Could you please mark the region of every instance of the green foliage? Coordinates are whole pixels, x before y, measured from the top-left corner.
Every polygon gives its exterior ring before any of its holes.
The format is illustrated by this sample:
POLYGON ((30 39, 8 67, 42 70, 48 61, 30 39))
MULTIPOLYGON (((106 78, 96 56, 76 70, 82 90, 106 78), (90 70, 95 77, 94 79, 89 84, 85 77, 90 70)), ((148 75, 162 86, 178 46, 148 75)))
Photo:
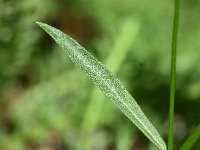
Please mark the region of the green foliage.
MULTIPOLYGON (((98 124, 100 117, 101 111, 103 110, 105 103, 103 94, 99 92, 98 88, 94 87, 92 91, 90 97, 89 104, 87 107, 84 119, 82 122, 81 129, 79 144, 77 149, 83 150, 86 149, 91 149, 92 145, 92 140, 91 136, 92 134, 95 130, 98 124)), ((129 19, 125 21, 124 22, 124 23, 118 37, 116 39, 113 46, 111 47, 111 51, 109 55, 106 59, 105 61, 105 65, 112 70, 113 73, 117 73, 120 69, 120 67, 125 59, 134 39, 135 39, 136 35, 136 33, 138 30, 138 25, 134 22, 129 19), (124 44, 122 46, 121 42, 122 43, 124 44)))
POLYGON ((181 147, 180 150, 190 150, 198 139, 200 138, 200 125, 197 126, 197 127, 191 135, 185 142, 181 147))
POLYGON ((15 77, 22 73, 24 68, 28 65, 32 55, 37 48, 35 43, 39 37, 39 33, 35 27, 33 20, 38 19, 43 19, 49 15, 54 11, 50 8, 46 8, 41 10, 40 7, 44 7, 46 0, 41 3, 37 6, 37 1, 30 2, 26 0, 17 0, 15 1, 10 0, 6 1, 0 1, 0 10, 5 13, 0 14, 1 23, 0 21, 0 48, 1 49, 0 54, 1 58, 0 59, 0 76, 2 80, 0 81, 2 86, 1 88, 7 86, 7 81, 10 80, 11 84, 15 77), (31 34, 31 38, 29 37, 31 34), (31 12, 34 11, 34 13, 31 12))
POLYGON ((128 117, 146 136, 156 145, 162 150, 166 150, 166 146, 159 134, 143 113, 139 106, 134 99, 128 92, 119 80, 100 62, 93 56, 89 53, 80 45, 77 42, 61 31, 46 24, 38 22, 39 26, 45 30, 58 44, 58 45, 62 47, 70 57, 71 59, 76 65, 78 67, 85 72, 94 83, 94 84, 102 90, 108 99, 109 99, 128 117))
MULTIPOLYGON (((92 93, 96 93, 94 87, 80 71, 76 70, 60 49, 34 22, 38 20, 48 23, 66 32, 84 46, 91 53, 108 67, 112 72, 116 74, 141 106, 145 114, 152 122, 167 143, 167 127, 169 92, 170 59, 172 20, 174 5, 174 1, 166 1, 116 0, 103 1, 95 0, 58 0, 33 0, 1 0, 0 5, 0 126, 0 150, 15 150, 62 149, 75 150, 81 141, 83 131, 91 132, 85 140, 89 140, 90 149, 105 149, 113 150, 136 149, 155 150, 156 148, 121 112, 108 101, 100 100, 102 96, 92 100, 92 93), (88 118, 88 110, 94 104, 96 115, 88 118), (128 21, 138 34, 131 36, 131 32, 124 35, 131 30, 128 21), (99 107, 95 106, 102 102, 102 108, 97 115, 99 107), (108 61, 113 52, 114 61, 108 61), (91 130, 86 127, 95 124, 91 130), (134 27, 136 23, 138 30, 134 27), (127 42, 117 42, 123 40, 127 42), (118 61, 123 58, 122 62, 118 61)), ((181 6, 179 36, 177 56, 177 68, 174 134, 174 150, 178 149, 199 122, 200 115, 199 111, 200 101, 200 65, 199 61, 200 55, 200 44, 198 40, 200 36, 200 22, 199 18, 200 10, 200 1, 182 1, 181 6)), ((200 143, 198 139, 191 150, 199 150, 200 143)))

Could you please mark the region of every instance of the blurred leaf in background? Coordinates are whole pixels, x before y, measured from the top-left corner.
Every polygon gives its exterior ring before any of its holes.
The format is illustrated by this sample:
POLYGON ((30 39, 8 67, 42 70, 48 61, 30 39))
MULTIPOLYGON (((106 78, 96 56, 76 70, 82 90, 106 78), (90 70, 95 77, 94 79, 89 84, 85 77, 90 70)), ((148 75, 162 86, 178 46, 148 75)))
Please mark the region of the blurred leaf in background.
MULTIPOLYGON (((87 119, 97 122, 91 134, 87 139, 92 139, 90 150, 97 149, 115 150, 134 149, 144 150, 149 149, 155 149, 141 133, 137 131, 127 118, 113 106, 109 103, 105 101, 103 110, 98 118, 87 118, 88 107, 91 103, 91 96, 93 92, 93 86, 81 72, 77 70, 50 38, 35 25, 35 21, 42 21, 52 25, 69 34, 89 50, 96 57, 103 62, 106 63, 107 58, 112 54, 114 45, 122 33, 123 26, 127 19, 138 24, 137 38, 129 39, 131 44, 128 51, 119 67, 117 75, 123 82, 131 93, 138 101, 145 113, 164 137, 167 137, 166 126, 167 122, 169 91, 169 76, 173 2, 169 1, 164 2, 157 0, 150 1, 128 0, 111 0, 107 1, 93 0, 45 0, 41 1, 37 0, 0 0, 0 36, 0 149, 5 150, 14 150, 65 149, 74 150, 77 146, 81 137, 82 130, 90 130, 81 124, 87 119)), ((181 144, 200 122, 200 115, 199 111, 200 103, 200 65, 199 61, 200 55, 200 45, 199 41, 200 37, 200 22, 199 18, 200 8, 200 2, 193 0, 191 1, 182 1, 181 10, 179 40, 178 47, 177 82, 177 100, 175 106, 175 149, 178 149, 181 144)), ((200 143, 197 142, 192 149, 196 150, 200 147, 200 143)), ((126 50, 119 47, 118 56, 126 50)), ((110 70, 115 67, 115 60, 110 66, 110 70)))

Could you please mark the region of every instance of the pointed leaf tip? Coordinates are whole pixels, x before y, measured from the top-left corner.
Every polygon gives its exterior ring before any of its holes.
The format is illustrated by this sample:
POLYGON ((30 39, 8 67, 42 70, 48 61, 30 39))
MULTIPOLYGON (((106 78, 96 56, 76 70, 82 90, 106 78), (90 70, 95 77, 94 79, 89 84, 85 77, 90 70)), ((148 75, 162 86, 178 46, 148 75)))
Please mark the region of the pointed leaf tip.
POLYGON ((46 24, 38 21, 36 21, 36 24, 40 25, 39 26, 43 24, 46 24))
POLYGON ((50 25, 47 25, 47 24, 40 22, 36 22, 36 24, 40 26, 40 27, 46 31, 45 29, 50 25))
POLYGON ((36 21, 36 24, 40 26, 43 24, 43 23, 36 21))

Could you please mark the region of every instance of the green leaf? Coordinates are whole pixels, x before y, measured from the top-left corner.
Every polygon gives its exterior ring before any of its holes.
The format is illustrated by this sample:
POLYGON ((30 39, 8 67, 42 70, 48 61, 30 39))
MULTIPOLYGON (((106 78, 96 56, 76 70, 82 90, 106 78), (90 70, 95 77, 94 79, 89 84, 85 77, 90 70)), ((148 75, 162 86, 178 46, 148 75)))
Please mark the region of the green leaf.
POLYGON ((199 124, 192 134, 191 134, 181 147, 180 150, 190 150, 195 143, 196 141, 197 143, 197 141, 200 137, 200 124, 199 124))
MULTIPOLYGON (((113 73, 117 73, 120 69, 121 65, 126 58, 127 54, 131 49, 132 44, 136 38, 137 33, 139 29, 139 27, 137 21, 128 18, 128 19, 124 20, 120 27, 119 31, 117 33, 118 36, 113 39, 113 43, 109 48, 109 53, 107 57, 104 64, 111 69, 113 73)), ((97 88, 99 87, 95 87, 91 90, 91 94, 84 116, 81 126, 80 133, 79 142, 76 150, 91 150, 93 145, 93 139, 92 141, 93 136, 93 132, 94 133, 102 114, 101 111, 104 110, 105 102, 105 97, 102 92, 97 88)), ((127 139, 122 137, 120 143, 127 144, 127 142, 123 142, 127 139)), ((129 129, 125 131, 131 134, 129 129)), ((99 44, 101 45, 101 40, 99 44)))
POLYGON ((156 130, 144 114, 139 106, 135 100, 129 93, 119 80, 118 80, 116 76, 111 73, 108 69, 85 49, 74 40, 70 37, 61 31, 57 29, 46 24, 37 22, 37 24, 47 32, 56 42, 59 45, 64 49, 71 59, 76 65, 78 67, 87 74, 97 87, 98 87, 103 91, 107 98, 111 100, 129 119, 161 150, 166 150, 166 146, 165 143, 156 130))

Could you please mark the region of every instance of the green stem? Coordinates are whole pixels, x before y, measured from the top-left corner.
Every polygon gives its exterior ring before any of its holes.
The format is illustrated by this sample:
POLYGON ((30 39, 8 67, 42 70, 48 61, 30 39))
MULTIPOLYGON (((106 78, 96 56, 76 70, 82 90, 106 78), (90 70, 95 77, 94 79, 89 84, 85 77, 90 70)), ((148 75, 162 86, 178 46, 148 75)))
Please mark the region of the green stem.
POLYGON ((180 150, 190 150, 195 143, 200 137, 200 123, 191 135, 185 142, 181 147, 180 150))
POLYGON ((176 72, 176 56, 177 46, 177 42, 178 36, 177 38, 178 28, 179 18, 180 4, 180 0, 175 0, 175 7, 174 18, 173 31, 172 42, 171 59, 171 68, 170 91, 170 95, 169 112, 169 122, 168 139, 168 150, 173 150, 173 133, 174 115, 174 108, 175 94, 175 90, 176 72))

